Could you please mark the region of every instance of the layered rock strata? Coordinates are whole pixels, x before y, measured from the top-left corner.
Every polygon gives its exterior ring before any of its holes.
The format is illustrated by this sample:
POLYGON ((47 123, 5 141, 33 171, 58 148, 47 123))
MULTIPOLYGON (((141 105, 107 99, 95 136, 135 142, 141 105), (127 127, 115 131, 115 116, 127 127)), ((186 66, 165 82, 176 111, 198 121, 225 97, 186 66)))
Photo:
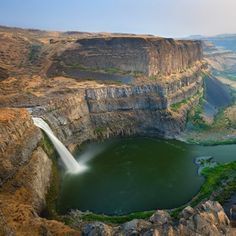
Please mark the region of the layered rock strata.
POLYGON ((161 210, 157 210, 150 218, 145 220, 141 220, 135 219, 120 225, 110 225, 99 222, 85 223, 80 223, 75 212, 71 215, 71 219, 73 227, 78 227, 82 229, 82 235, 100 235, 113 236, 124 235, 129 236, 133 235, 148 236, 194 236, 198 235, 204 236, 208 235, 221 236, 225 235, 227 236, 231 236, 235 235, 236 231, 230 226, 230 222, 223 209, 221 205, 218 202, 208 201, 201 204, 195 208, 188 206, 181 212, 179 220, 175 220, 171 217, 167 211, 161 210))
MULTIPOLYGON (((130 84, 115 84, 79 82, 62 77, 57 80, 49 80, 34 77, 21 83, 17 78, 5 79, 8 75, 0 70, 0 74, 5 80, 1 84, 1 91, 4 96, 1 100, 0 106, 30 107, 33 114, 44 118, 56 134, 70 149, 74 149, 76 145, 91 139, 104 138, 121 135, 151 135, 167 137, 173 137, 183 130, 186 123, 187 114, 198 101, 201 96, 203 86, 202 65, 199 61, 202 59, 201 43, 197 41, 178 41, 154 37, 121 36, 117 37, 100 36, 89 39, 81 39, 69 42, 65 41, 65 47, 58 50, 56 41, 50 41, 54 48, 47 58, 47 64, 53 58, 53 62, 47 74, 63 74, 64 69, 76 68, 80 70, 101 70, 127 74, 139 72, 142 76, 130 84), (56 81, 61 85, 52 84, 56 81)), ((134 220, 121 225, 110 225, 99 222, 82 222, 74 215, 72 229, 60 222, 41 218, 40 214, 45 205, 45 199, 50 183, 52 162, 39 143, 42 138, 42 133, 34 126, 27 110, 2 108, 0 112, 0 178, 1 182, 0 197, 0 235, 131 235, 235 235, 228 219, 219 203, 209 201, 200 205, 194 209, 190 207, 184 208, 179 221, 172 219, 167 211, 157 211, 150 219, 142 220, 134 220)))
POLYGON ((142 73, 148 76, 164 74, 165 75, 181 71, 191 66, 198 61, 202 59, 202 51, 201 42, 199 41, 176 40, 157 37, 131 37, 127 36, 119 37, 114 36, 112 37, 99 37, 83 39, 78 40, 58 56, 53 59, 55 60, 48 72, 49 76, 55 73, 63 74, 64 68, 69 67, 77 67, 82 69, 83 67, 95 69, 115 69, 127 72, 137 72, 142 73))
POLYGON ((70 93, 56 99, 52 99, 48 105, 33 110, 33 114, 43 117, 50 125, 58 137, 68 146, 74 146, 88 140, 99 138, 106 138, 114 136, 131 135, 144 135, 168 137, 174 137, 184 129, 188 112, 193 105, 197 104, 202 92, 203 82, 201 66, 187 72, 187 74, 183 73, 167 80, 147 82, 143 84, 127 85, 113 85, 93 86, 81 88, 72 94, 70 93), (179 104, 178 110, 171 110, 175 104, 179 104))
POLYGON ((37 146, 38 143, 42 136, 40 132, 34 125, 27 110, 23 109, 16 109, 2 108, 0 114, 0 184, 4 183, 8 179, 23 165, 28 161, 32 152, 37 146))
MULTIPOLYGON (((27 161, 23 161, 21 165, 14 171, 10 178, 5 179, 0 191, 0 236, 14 235, 18 236, 59 235, 75 236, 84 235, 105 235, 109 236, 124 235, 169 235, 177 236, 188 235, 201 235, 232 236, 236 234, 235 229, 231 227, 230 222, 223 209, 219 203, 210 201, 200 204, 197 208, 186 207, 181 213, 178 221, 172 218, 167 211, 157 210, 149 219, 141 220, 135 219, 120 225, 112 225, 99 222, 81 222, 75 211, 72 215, 70 220, 72 228, 54 220, 48 220, 40 217, 40 213, 45 205, 45 196, 49 187, 52 164, 50 159, 39 144, 38 142, 35 147, 27 155, 27 161)), ((15 142, 22 143, 28 134, 27 130, 34 130, 30 140, 27 139, 28 142, 35 142, 32 136, 39 137, 37 128, 33 127, 32 121, 28 113, 25 109, 10 109, 6 108, 1 110, 1 125, 5 126, 6 122, 11 123, 8 127, 7 131, 14 139, 5 139, 4 144, 1 148, 1 153, 4 154, 8 148, 13 148, 15 142), (17 126, 19 118, 23 121, 20 126, 17 126), (17 124, 15 128, 13 124, 17 124), (22 129, 25 132, 21 133, 22 129), (5 114, 4 118, 2 114, 5 114)), ((71 111, 68 111, 72 117, 79 119, 79 115, 71 111)), ((25 156, 21 155, 17 158, 25 158, 25 156)), ((0 157, 8 158, 5 155, 0 157)))
POLYGON ((54 221, 50 221, 39 217, 40 213, 44 209, 46 196, 50 183, 50 179, 52 168, 52 162, 45 152, 40 146, 39 142, 42 137, 40 130, 35 127, 29 114, 26 109, 12 109, 6 108, 0 109, 1 153, 0 157, 1 163, 1 177, 2 185, 0 189, 0 235, 3 236, 17 235, 15 236, 36 235, 80 235, 80 233, 73 230, 62 223, 54 221))

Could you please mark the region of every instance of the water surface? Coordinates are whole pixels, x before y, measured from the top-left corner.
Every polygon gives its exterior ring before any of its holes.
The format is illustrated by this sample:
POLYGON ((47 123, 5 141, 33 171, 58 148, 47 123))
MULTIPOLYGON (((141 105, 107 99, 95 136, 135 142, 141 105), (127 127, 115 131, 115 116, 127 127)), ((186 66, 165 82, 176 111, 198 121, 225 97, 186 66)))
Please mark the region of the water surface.
POLYGON ((83 151, 76 154, 76 158, 83 163, 86 158, 91 159, 86 163, 89 168, 86 172, 76 175, 66 175, 63 180, 61 192, 58 203, 58 207, 62 214, 71 209, 79 209, 83 211, 88 210, 97 213, 102 213, 110 215, 120 215, 138 211, 158 209, 165 209, 177 207, 189 201, 199 190, 204 180, 202 177, 197 174, 197 167, 194 161, 196 157, 203 156, 213 156, 216 161, 221 162, 226 162, 235 160, 236 145, 227 145, 206 147, 189 145, 178 141, 170 141, 146 138, 126 138, 107 141, 99 144, 90 144, 85 147, 83 151))

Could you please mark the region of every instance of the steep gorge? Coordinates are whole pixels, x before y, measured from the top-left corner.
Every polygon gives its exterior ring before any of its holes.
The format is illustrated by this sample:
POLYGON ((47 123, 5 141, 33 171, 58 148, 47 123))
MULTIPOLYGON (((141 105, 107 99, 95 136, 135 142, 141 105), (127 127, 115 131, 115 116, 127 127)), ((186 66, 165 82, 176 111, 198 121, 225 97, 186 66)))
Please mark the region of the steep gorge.
POLYGON ((152 135, 166 137, 173 137, 181 132, 184 128, 188 111, 199 99, 202 92, 203 84, 202 72, 205 68, 202 58, 202 50, 200 41, 179 41, 148 36, 104 36, 78 39, 66 46, 64 51, 62 50, 53 56, 52 63, 47 72, 49 76, 70 76, 72 71, 77 85, 73 86, 73 91, 67 91, 56 98, 49 93, 52 98, 49 104, 33 110, 33 114, 44 117, 53 128, 59 137, 68 145, 72 147, 90 139, 103 138, 120 135, 152 135), (131 83, 120 83, 95 80, 93 84, 85 83, 86 78, 80 79, 80 71, 88 73, 94 72, 108 75, 115 73, 122 77, 132 76, 131 83), (178 112, 171 109, 172 105, 180 103, 178 112))
POLYGON ((49 71, 49 75, 62 72, 67 68, 74 67, 82 68, 83 67, 95 69, 105 69, 105 70, 113 68, 126 72, 138 72, 150 76, 163 74, 166 75, 173 73, 179 72, 193 65, 197 61, 202 59, 202 50, 200 41, 178 41, 171 39, 167 39, 149 36, 143 37, 136 36, 132 37, 128 36, 118 37, 112 36, 114 37, 98 37, 78 40, 63 52, 54 58, 55 61, 49 71))
POLYGON ((169 79, 168 82, 164 81, 156 82, 156 81, 143 84, 129 85, 110 85, 95 87, 86 87, 80 90, 76 93, 65 95, 61 98, 57 99, 41 109, 33 109, 33 113, 38 116, 43 116, 54 129, 57 134, 67 145, 78 144, 89 139, 93 139, 97 137, 104 138, 120 135, 147 135, 167 137, 174 137, 184 129, 188 111, 195 104, 197 104, 202 92, 203 79, 201 75, 201 65, 190 72, 190 76, 182 74, 177 78, 169 79), (171 110, 171 106, 177 103, 180 104, 178 111, 171 110), (180 103, 185 100, 182 105, 180 103))
MULTIPOLYGON (((108 138, 113 136, 142 135, 169 137, 173 138, 183 130, 186 124, 187 114, 198 102, 203 90, 203 72, 205 67, 202 57, 201 43, 197 41, 178 41, 154 37, 123 37, 119 36, 107 37, 94 37, 78 39, 63 43, 65 48, 59 50, 46 62, 51 61, 47 74, 52 77, 59 76, 55 78, 29 77, 21 77, 5 79, 1 84, 1 90, 3 94, 0 101, 1 108, 0 119, 1 143, 0 147, 1 157, 0 178, 2 187, 0 193, 0 235, 81 235, 79 234, 112 235, 123 233, 131 236, 134 231, 140 235, 180 235, 187 232, 189 235, 204 234, 222 235, 230 232, 229 220, 218 203, 210 202, 204 204, 195 209, 188 208, 183 211, 182 217, 177 226, 172 221, 167 212, 159 211, 146 221, 137 221, 114 227, 99 223, 88 224, 84 221, 82 229, 75 230, 57 221, 44 219, 39 216, 45 205, 46 194, 49 188, 52 171, 52 162, 40 143, 43 139, 42 134, 33 124, 29 113, 24 107, 28 107, 33 115, 43 117, 60 139, 72 150, 82 143, 94 139, 108 138), (107 83, 99 81, 89 81, 75 77, 75 80, 65 77, 71 69, 103 72, 114 67, 117 74, 124 75, 131 74, 135 77, 131 84, 107 83), (141 73, 136 78, 136 72, 141 73)), ((49 43, 47 47, 51 45, 56 49, 58 41, 61 48, 62 43, 58 39, 49 43)))

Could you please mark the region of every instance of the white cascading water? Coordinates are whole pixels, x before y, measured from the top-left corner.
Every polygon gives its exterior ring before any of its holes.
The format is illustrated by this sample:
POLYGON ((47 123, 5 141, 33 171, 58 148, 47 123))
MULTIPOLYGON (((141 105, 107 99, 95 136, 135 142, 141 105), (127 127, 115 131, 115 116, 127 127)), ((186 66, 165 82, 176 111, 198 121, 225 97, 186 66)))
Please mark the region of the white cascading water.
POLYGON ((68 172, 73 173, 77 173, 82 171, 86 169, 86 166, 82 165, 81 165, 77 162, 69 151, 64 145, 53 133, 53 132, 46 122, 41 118, 34 117, 32 118, 35 125, 43 130, 47 135, 53 144, 61 158, 61 159, 65 166, 68 172))

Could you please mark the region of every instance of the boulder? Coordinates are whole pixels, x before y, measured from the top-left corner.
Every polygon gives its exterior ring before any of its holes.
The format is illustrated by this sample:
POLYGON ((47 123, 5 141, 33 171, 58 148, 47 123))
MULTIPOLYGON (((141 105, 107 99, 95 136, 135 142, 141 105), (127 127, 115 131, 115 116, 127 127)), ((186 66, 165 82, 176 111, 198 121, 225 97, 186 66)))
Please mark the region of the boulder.
POLYGON ((84 225, 82 229, 82 235, 85 236, 109 236, 113 235, 112 231, 113 233, 112 227, 109 226, 103 223, 99 222, 92 222, 94 223, 89 223, 84 225))
POLYGON ((149 221, 158 225, 163 225, 171 222, 171 218, 168 212, 161 210, 157 210, 150 218, 149 220, 151 220, 149 221))

